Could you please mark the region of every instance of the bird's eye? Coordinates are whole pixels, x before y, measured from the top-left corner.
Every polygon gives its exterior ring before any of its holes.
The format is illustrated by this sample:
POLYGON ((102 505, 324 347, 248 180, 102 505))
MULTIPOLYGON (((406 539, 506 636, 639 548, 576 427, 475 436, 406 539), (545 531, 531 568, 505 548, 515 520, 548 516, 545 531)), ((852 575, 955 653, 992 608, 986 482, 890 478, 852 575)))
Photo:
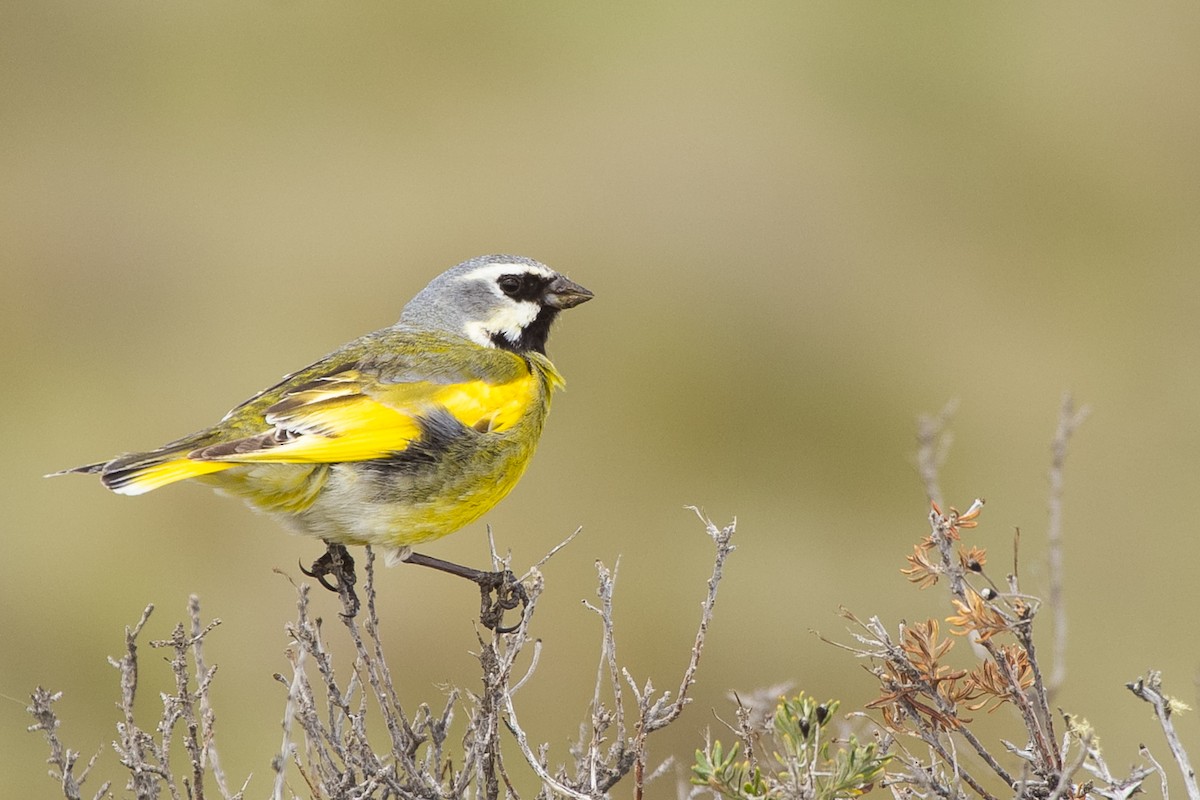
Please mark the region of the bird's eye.
POLYGON ((514 275, 503 275, 498 280, 498 284, 500 288, 506 295, 511 296, 518 294, 522 285, 521 277, 514 275))

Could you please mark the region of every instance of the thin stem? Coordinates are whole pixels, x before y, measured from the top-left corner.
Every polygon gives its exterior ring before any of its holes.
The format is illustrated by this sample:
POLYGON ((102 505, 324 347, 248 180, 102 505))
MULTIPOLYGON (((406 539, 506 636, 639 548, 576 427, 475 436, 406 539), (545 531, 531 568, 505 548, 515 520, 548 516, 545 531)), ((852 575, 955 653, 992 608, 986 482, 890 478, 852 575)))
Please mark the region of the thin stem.
POLYGON ((1052 611, 1053 628, 1052 667, 1047 689, 1048 700, 1054 698, 1066 679, 1067 617, 1064 596, 1065 574, 1063 547, 1062 504, 1064 464, 1070 439, 1091 411, 1086 405, 1077 410, 1070 392, 1063 395, 1056 432, 1051 446, 1052 458, 1049 474, 1048 519, 1047 527, 1049 588, 1047 601, 1052 611))
POLYGON ((1179 738, 1171 719, 1174 708, 1173 700, 1162 692, 1161 673, 1152 670, 1145 678, 1130 683, 1126 686, 1139 698, 1151 704, 1162 728, 1170 749, 1182 773, 1189 800, 1200 800, 1200 788, 1197 784, 1196 774, 1190 763, 1190 759, 1179 738))

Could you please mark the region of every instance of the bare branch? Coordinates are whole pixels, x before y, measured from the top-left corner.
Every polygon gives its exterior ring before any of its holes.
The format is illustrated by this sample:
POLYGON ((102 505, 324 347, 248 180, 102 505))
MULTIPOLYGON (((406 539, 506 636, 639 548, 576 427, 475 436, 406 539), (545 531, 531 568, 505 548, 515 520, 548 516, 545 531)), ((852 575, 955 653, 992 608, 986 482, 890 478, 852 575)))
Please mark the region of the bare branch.
POLYGON ((734 549, 732 538, 736 530, 736 519, 721 530, 696 507, 691 507, 706 527, 706 531, 717 547, 712 572, 707 582, 708 592, 702 604, 702 613, 687 667, 680 682, 675 701, 655 720, 647 720, 647 732, 658 730, 674 721, 679 716, 688 700, 688 692, 693 684, 715 605, 718 587, 722 578, 725 562, 734 549))
MULTIPOLYGON (((631 772, 636 782, 632 795, 639 798, 644 784, 667 769, 668 762, 654 770, 647 768, 646 736, 678 718, 693 686, 734 526, 721 530, 705 519, 706 529, 718 548, 695 640, 677 692, 657 695, 650 680, 638 686, 618 663, 612 597, 616 575, 600 565, 600 612, 603 626, 599 682, 608 681, 615 703, 607 709, 597 689, 589 714, 590 743, 576 751, 574 778, 562 767, 552 772, 547 763, 548 745, 533 745, 518 720, 513 697, 535 674, 541 654, 540 641, 531 636, 531 625, 545 586, 541 568, 579 532, 574 533, 528 570, 522 580, 529 598, 515 630, 478 634, 481 689, 477 694, 450 690, 440 714, 420 703, 414 716, 403 709, 385 654, 376 602, 374 552, 367 550, 364 602, 353 617, 344 591, 335 634, 349 641, 352 668, 337 667, 321 618, 313 616, 308 584, 296 585, 296 618, 285 627, 290 640, 286 652, 291 674, 273 676, 286 690, 281 740, 271 764, 273 800, 310 796, 316 798, 368 797, 449 800, 471 796, 493 800, 501 794, 519 800, 516 781, 505 762, 504 731, 514 735, 522 759, 541 784, 540 797, 600 798, 631 772), (466 708, 460 751, 449 746, 455 710, 466 708), (533 650, 527 664, 521 655, 530 644, 533 650)), ((151 729, 140 728, 133 712, 138 685, 138 639, 153 609, 148 607, 137 624, 126 630, 124 657, 109 660, 119 670, 122 714, 115 750, 130 776, 127 789, 140 800, 168 796, 176 800, 202 800, 215 789, 227 800, 241 800, 248 782, 234 795, 220 766, 210 690, 218 669, 206 661, 204 641, 220 622, 202 623, 198 598, 190 597, 185 621, 174 626, 169 637, 150 644, 167 650, 175 687, 162 695, 162 713, 151 729), (186 768, 172 765, 172 756, 187 758, 186 768)), ((88 771, 76 772, 78 754, 62 745, 51 706, 58 696, 38 689, 29 710, 50 746, 52 770, 68 800, 83 800, 79 789, 88 771)), ((507 569, 510 556, 500 557, 490 545, 494 563, 507 569)))
POLYGON ((1183 708, 1182 704, 1162 692, 1161 672, 1150 670, 1144 678, 1125 684, 1135 696, 1151 704, 1184 780, 1189 800, 1200 800, 1200 788, 1197 784, 1196 774, 1190 763, 1189 757, 1176 732, 1171 718, 1174 712, 1183 708))
MULTIPOLYGON (((96 756, 92 757, 80 776, 73 774, 80 754, 64 746, 58 735, 59 721, 52 707, 62 696, 62 692, 52 693, 39 686, 33 691, 27 711, 36 721, 28 727, 29 732, 42 731, 50 749, 50 755, 46 762, 51 765, 50 776, 59 782, 62 791, 66 800, 81 800, 82 796, 81 790, 87 775, 96 760, 96 756)), ((96 794, 97 799, 107 793, 109 785, 106 781, 96 794)))
POLYGON ((1047 705, 1053 700, 1066 678, 1067 616, 1064 597, 1065 569, 1063 553, 1062 516, 1063 474, 1068 445, 1075 432, 1091 412, 1087 405, 1076 409, 1072 395, 1068 392, 1063 395, 1057 426, 1051 448, 1052 458, 1049 474, 1048 519, 1047 529, 1049 582, 1047 604, 1052 610, 1053 628, 1052 665, 1050 677, 1046 685, 1047 705))
POLYGON ((943 504, 939 481, 940 471, 948 455, 954 437, 948 428, 958 407, 958 399, 950 399, 936 415, 921 414, 918 418, 917 438, 918 446, 916 455, 918 472, 929 500, 939 506, 943 504))

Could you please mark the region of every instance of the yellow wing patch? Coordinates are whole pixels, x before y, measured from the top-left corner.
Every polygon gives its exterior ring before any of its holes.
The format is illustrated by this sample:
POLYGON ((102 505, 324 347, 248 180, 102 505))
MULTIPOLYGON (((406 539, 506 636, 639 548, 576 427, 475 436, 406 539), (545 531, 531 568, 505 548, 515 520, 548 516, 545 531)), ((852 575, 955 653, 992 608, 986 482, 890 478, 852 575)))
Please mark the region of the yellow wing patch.
POLYGON ((447 409, 452 415, 466 426, 481 432, 501 432, 514 426, 525 413, 530 403, 536 401, 537 387, 534 376, 528 375, 520 379, 505 384, 495 385, 479 381, 451 385, 443 388, 435 394, 436 402, 447 409))
POLYGON ((230 462, 319 463, 367 460, 386 457, 403 451, 422 434, 419 418, 441 407, 465 426, 481 432, 501 432, 517 424, 532 402, 537 402, 540 389, 537 377, 532 372, 500 385, 478 380, 452 384, 425 382, 385 384, 352 371, 321 380, 286 396, 266 411, 265 418, 275 431, 192 454, 208 461, 230 462))

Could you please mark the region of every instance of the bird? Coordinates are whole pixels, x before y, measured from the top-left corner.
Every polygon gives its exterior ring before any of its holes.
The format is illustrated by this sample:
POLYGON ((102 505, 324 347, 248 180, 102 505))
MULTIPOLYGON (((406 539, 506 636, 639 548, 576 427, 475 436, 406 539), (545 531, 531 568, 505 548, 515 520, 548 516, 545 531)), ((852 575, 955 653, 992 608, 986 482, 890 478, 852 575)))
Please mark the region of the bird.
POLYGON ((504 611, 528 599, 511 573, 477 570, 414 552, 412 547, 443 537, 479 519, 514 488, 529 463, 540 438, 554 392, 565 382, 546 354, 547 338, 559 313, 592 299, 593 293, 539 261, 516 255, 486 255, 462 262, 437 276, 405 305, 397 323, 355 339, 237 405, 216 424, 148 451, 135 452, 53 473, 50 477, 74 473, 97 474, 105 487, 121 495, 139 495, 185 479, 208 485, 278 520, 289 531, 323 539, 328 551, 304 572, 343 597, 347 617, 358 611, 353 561, 346 547, 367 545, 380 549, 388 566, 401 562, 421 564, 468 578, 481 586, 484 624, 497 630, 504 611), (497 591, 497 601, 489 607, 490 591, 497 591))

